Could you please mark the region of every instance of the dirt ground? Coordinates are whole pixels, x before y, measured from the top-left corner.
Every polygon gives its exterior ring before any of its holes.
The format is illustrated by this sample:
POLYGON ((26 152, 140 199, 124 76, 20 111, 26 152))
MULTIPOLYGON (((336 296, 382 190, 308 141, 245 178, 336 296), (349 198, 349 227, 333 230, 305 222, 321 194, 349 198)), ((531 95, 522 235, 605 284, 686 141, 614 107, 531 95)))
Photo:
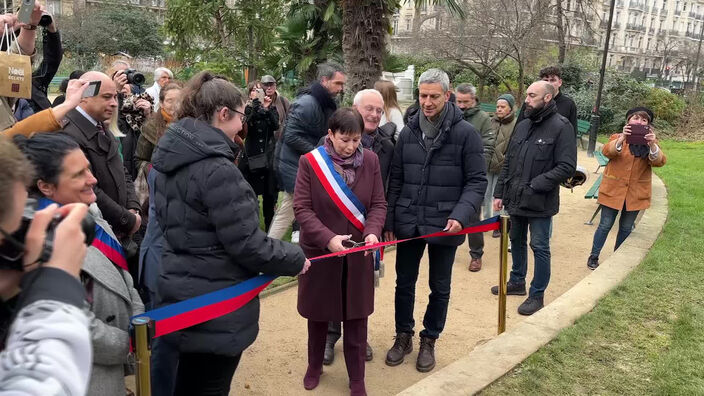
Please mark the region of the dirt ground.
MULTIPOLYGON (((301 382, 307 366, 307 339, 306 322, 296 311, 297 287, 264 298, 261 303, 260 333, 257 340, 244 354, 232 385, 231 395, 343 395, 348 393, 348 382, 341 341, 337 343, 335 360, 331 366, 325 366, 320 385, 313 391, 305 391, 301 382)), ((453 274, 452 291, 446 327, 436 345, 436 371, 465 355, 476 345, 493 337, 497 330, 498 298, 490 294, 489 287, 498 284, 499 268, 499 242, 486 233, 484 263, 481 272, 471 273, 467 270, 469 259, 467 243, 458 248, 453 274)), ((549 303, 591 272, 586 263, 596 225, 584 225, 591 216, 597 205, 595 200, 585 200, 584 195, 595 179, 596 161, 580 150, 578 163, 589 170, 590 178, 585 185, 571 191, 561 189, 561 212, 555 217, 552 244, 552 278, 545 295, 545 304, 549 303)), ((430 374, 419 373, 415 368, 418 346, 418 336, 414 340, 414 350, 402 365, 395 367, 385 366, 384 359, 387 349, 392 345, 394 333, 394 311, 393 306, 395 279, 394 266, 396 253, 390 252, 385 256, 386 274, 376 292, 376 305, 374 314, 369 318, 369 341, 374 350, 374 359, 367 364, 366 383, 368 393, 372 395, 386 395, 395 394, 430 374)), ((420 331, 429 293, 426 256, 422 261, 415 306, 416 332, 420 331)), ((507 325, 510 329, 524 318, 516 312, 524 296, 508 296, 507 325)), ((604 260, 612 251, 615 231, 606 243, 602 256, 604 260)), ((532 279, 532 255, 529 251, 529 267, 528 280, 532 279)))

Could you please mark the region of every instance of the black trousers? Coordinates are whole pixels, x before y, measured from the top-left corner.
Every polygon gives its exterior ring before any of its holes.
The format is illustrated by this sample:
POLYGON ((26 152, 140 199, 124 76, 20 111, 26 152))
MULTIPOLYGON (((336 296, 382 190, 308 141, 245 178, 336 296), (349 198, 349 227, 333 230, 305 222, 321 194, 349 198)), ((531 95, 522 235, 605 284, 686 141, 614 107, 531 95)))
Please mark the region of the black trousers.
MULTIPOLYGON (((424 328, 419 334, 423 337, 437 339, 443 331, 447 315, 450 293, 452 269, 457 247, 434 244, 428 244, 429 266, 429 285, 431 291, 423 322, 424 328)), ((397 333, 401 332, 414 334, 415 321, 413 316, 416 290, 416 282, 418 277, 420 262, 426 247, 426 241, 421 239, 411 241, 398 245, 396 257, 395 321, 397 333)))
POLYGON ((234 356, 228 356, 200 353, 181 353, 179 356, 179 362, 176 382, 174 396, 228 396, 233 376, 241 358, 241 354, 234 356))
MULTIPOLYGON (((470 247, 470 255, 472 259, 481 259, 483 255, 484 241, 484 233, 473 233, 467 235, 469 247, 470 247)), ((470 219, 470 225, 477 223, 481 221, 479 213, 478 213, 470 219)))

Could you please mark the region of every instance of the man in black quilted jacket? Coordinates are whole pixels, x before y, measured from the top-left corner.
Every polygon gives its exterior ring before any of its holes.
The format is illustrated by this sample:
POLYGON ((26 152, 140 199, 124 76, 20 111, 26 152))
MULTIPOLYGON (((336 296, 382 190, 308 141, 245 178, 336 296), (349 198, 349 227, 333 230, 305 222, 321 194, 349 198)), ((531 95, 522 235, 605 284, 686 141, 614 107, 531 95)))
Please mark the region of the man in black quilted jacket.
MULTIPOLYGON (((446 73, 438 69, 429 69, 419 77, 419 112, 412 116, 401 132, 395 148, 387 194, 388 206, 384 237, 388 240, 414 237, 440 231, 457 232, 470 224, 470 220, 479 213, 487 184, 482 142, 475 128, 463 118, 463 112, 450 100, 449 79, 446 73)), ((429 285, 431 290, 420 336, 420 347, 416 367, 418 371, 427 372, 435 368, 434 345, 445 325, 449 300, 452 268, 457 247, 463 243, 465 236, 450 236, 415 240, 398 245, 396 260, 395 321, 396 339, 386 358, 387 366, 401 365, 406 354, 411 353, 414 330, 413 315, 416 283, 421 259, 427 244, 429 259, 429 285)))

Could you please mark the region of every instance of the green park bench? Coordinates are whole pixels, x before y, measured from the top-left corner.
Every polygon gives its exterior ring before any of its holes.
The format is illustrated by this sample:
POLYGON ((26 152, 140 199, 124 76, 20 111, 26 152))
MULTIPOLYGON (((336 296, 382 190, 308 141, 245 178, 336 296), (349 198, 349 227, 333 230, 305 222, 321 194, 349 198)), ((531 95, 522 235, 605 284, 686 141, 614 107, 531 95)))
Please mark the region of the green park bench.
POLYGON ((601 168, 606 166, 608 164, 609 160, 601 151, 594 151, 594 156, 597 160, 598 162, 598 166, 594 173, 598 173, 601 168))
MULTIPOLYGON (((597 179, 589 189, 585 195, 585 199, 598 199, 600 185, 603 178, 603 174, 600 174, 597 179)), ((598 205, 590 220, 584 223, 587 225, 593 225, 593 221, 601 209, 601 205, 598 205)))
POLYGON ((485 112, 488 113, 492 114, 496 112, 496 104, 494 103, 480 103, 480 110, 485 112))
POLYGON ((582 147, 584 150, 584 146, 583 143, 581 139, 583 135, 588 135, 588 134, 590 130, 590 121, 579 119, 578 118, 577 129, 577 140, 579 144, 580 142, 582 147))
POLYGON ((49 85, 49 90, 52 91, 58 91, 58 89, 61 83, 64 79, 68 78, 68 76, 56 76, 54 77, 53 77, 49 85))

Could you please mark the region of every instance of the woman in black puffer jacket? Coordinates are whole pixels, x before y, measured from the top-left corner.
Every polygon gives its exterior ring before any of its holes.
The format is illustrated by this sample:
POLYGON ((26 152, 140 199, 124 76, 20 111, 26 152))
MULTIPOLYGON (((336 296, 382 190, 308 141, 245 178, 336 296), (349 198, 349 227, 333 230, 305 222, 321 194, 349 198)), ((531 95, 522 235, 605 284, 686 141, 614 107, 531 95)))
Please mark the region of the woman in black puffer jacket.
MULTIPOLYGON (((206 71, 194 76, 183 89, 183 101, 177 114, 178 121, 171 124, 159 142, 152 158, 153 166, 159 173, 155 182, 155 200, 156 214, 166 241, 162 258, 162 270, 158 283, 158 306, 171 304, 238 284, 261 273, 272 275, 294 275, 305 272, 310 265, 299 246, 268 238, 259 228, 258 203, 253 191, 234 163, 239 150, 233 140, 242 127, 244 104, 242 92, 229 82, 206 71)), ((164 340, 180 350, 175 395, 216 395, 227 394, 242 351, 252 344, 258 334, 259 300, 255 298, 237 311, 166 336, 164 340)))

